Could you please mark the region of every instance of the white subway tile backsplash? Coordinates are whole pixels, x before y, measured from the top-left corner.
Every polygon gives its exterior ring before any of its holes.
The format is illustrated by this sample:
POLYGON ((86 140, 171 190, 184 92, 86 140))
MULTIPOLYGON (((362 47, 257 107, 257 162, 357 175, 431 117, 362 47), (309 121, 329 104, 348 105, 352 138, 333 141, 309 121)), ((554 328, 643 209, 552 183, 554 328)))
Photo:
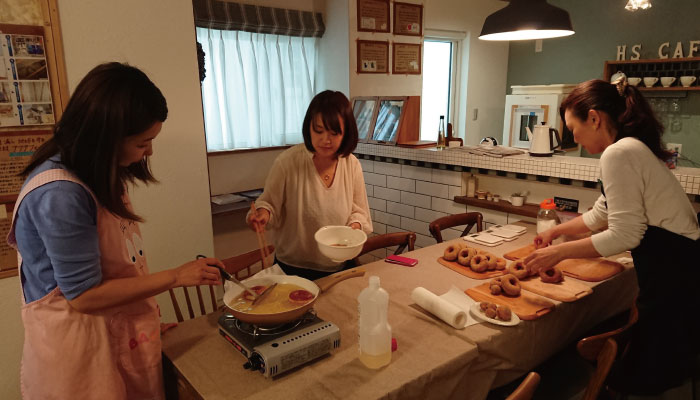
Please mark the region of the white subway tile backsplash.
POLYGON ((386 204, 386 200, 372 197, 368 197, 368 200, 370 209, 374 209, 374 210, 386 212, 387 211, 386 204))
POLYGON ((374 191, 374 197, 392 201, 397 202, 401 202, 401 192, 398 190, 375 186, 374 191))
POLYGON ((415 206, 425 208, 431 208, 431 197, 426 195, 419 194, 402 191, 401 194, 401 203, 415 206))
POLYGON ((441 212, 431 210, 417 207, 415 209, 415 219, 429 223, 437 219, 448 215, 448 214, 441 212))
POLYGON ((372 231, 376 234, 385 234, 386 232, 386 226, 385 224, 374 221, 373 222, 373 227, 374 231, 372 231))
POLYGON ((414 179, 403 178, 391 176, 387 176, 387 187, 390 188, 402 190, 402 191, 415 192, 416 182, 414 179))
POLYGON ((424 235, 422 234, 416 233, 416 241, 415 243, 416 247, 420 247, 421 248, 430 246, 436 244, 436 240, 431 236, 424 235))
POLYGON ((448 198, 450 199, 454 199, 455 196, 461 196, 465 194, 466 193, 462 193, 462 187, 460 186, 449 186, 449 194, 448 198))
POLYGON ((365 159, 359 159, 361 166, 363 172, 374 172, 374 161, 365 159))
POLYGON ((455 229, 444 229, 446 230, 441 230, 441 235, 443 239, 443 241, 447 241, 455 239, 461 237, 461 235, 462 231, 459 231, 455 229))
POLYGON ((387 175, 401 177, 401 164, 396 164, 384 162, 375 162, 374 167, 374 172, 377 173, 387 175))
POLYGON ((400 215, 404 217, 414 218, 414 207, 409 205, 394 202, 386 201, 386 210, 388 213, 400 215))
MULTIPOLYGON (((484 223, 494 224, 498 224, 502 225, 507 224, 507 213, 495 211, 487 209, 472 206, 468 206, 467 209, 468 212, 479 212, 482 214, 484 223)), ((483 227, 486 229, 486 226, 483 227)))
POLYGON ((432 175, 431 180, 435 183, 439 183, 456 186, 461 186, 462 176, 462 172, 448 170, 432 169, 432 175))
POLYGON ((462 204, 456 203, 453 201, 448 199, 444 199, 436 197, 432 197, 432 204, 431 208, 432 210, 444 212, 450 214, 457 214, 466 212, 466 206, 462 204))
POLYGON ((372 197, 373 195, 373 186, 371 185, 367 184, 365 185, 366 189, 366 193, 368 197, 372 197))
POLYGON ((401 177, 415 179, 425 181, 431 181, 431 168, 420 167, 407 165, 402 165, 401 173, 401 177))
POLYGON ((392 233, 405 232, 405 230, 397 226, 386 226, 386 233, 392 233))
POLYGON ((429 235, 428 223, 423 221, 419 221, 414 219, 405 217, 401 217, 401 228, 404 230, 411 231, 425 235, 429 235))
POLYGON ((447 185, 427 182, 420 181, 416 181, 416 192, 422 194, 434 196, 434 197, 449 198, 449 186, 447 185))
MULTIPOLYGON (((379 211, 374 211, 374 220, 378 222, 388 225, 399 227, 401 226, 401 217, 397 215, 387 213, 379 211)), ((388 232, 388 226, 387 229, 388 232)))
POLYGON ((386 176, 369 172, 365 172, 363 173, 364 179, 366 184, 369 184, 382 187, 386 187, 386 176))

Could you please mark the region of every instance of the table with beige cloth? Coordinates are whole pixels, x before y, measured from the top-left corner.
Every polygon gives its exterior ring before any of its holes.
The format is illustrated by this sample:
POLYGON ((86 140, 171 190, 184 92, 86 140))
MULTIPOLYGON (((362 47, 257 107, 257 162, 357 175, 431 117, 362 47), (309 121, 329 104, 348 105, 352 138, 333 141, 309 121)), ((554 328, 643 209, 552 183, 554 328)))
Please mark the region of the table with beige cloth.
MULTIPOLYGON (((457 330, 422 310, 409 297, 415 287, 421 286, 439 295, 449 290, 452 284, 465 291, 486 281, 468 278, 437 263, 449 241, 405 254, 420 261, 416 267, 406 267, 379 261, 364 266, 367 270, 365 277, 346 280, 320 295, 314 307, 320 317, 337 325, 341 334, 341 347, 328 356, 317 360, 301 368, 271 379, 243 368, 245 358, 218 333, 218 312, 183 322, 163 335, 163 352, 175 368, 182 384, 204 399, 372 399, 376 398, 419 399, 484 399, 490 389, 518 378, 568 344, 581 338, 585 332, 599 322, 628 308, 636 292, 636 279, 633 269, 628 264, 623 272, 606 281, 598 283, 582 282, 593 287, 593 293, 573 303, 562 303, 552 300, 557 305, 552 312, 534 321, 523 321, 513 328, 481 323, 457 330), (379 370, 366 369, 358 359, 358 319, 357 296, 368 284, 368 275, 377 275, 390 296, 389 319, 398 347, 389 365, 379 370)), ((534 236, 534 224, 523 224, 529 228, 526 234, 513 241, 494 247, 475 246, 499 255, 531 243, 534 236)))

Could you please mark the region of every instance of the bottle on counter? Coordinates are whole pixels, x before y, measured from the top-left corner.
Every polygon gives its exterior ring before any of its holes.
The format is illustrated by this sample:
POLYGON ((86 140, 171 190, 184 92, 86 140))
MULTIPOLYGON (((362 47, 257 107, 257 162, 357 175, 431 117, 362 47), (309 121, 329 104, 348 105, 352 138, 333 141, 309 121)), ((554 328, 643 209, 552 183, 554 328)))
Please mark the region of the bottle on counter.
POLYGON ((437 148, 440 149, 444 149, 446 146, 445 125, 444 119, 444 115, 441 115, 440 117, 438 134, 437 143, 437 148))
POLYGON ((477 180, 476 179, 473 174, 470 174, 469 179, 468 177, 467 183, 466 196, 469 197, 475 197, 476 193, 477 180))
POLYGON ((556 206, 553 198, 549 198, 544 200, 540 204, 540 209, 537 215, 537 232, 538 234, 547 230, 559 224, 560 220, 558 215, 556 211, 556 206))
POLYGON ((391 327, 388 322, 388 306, 389 296, 387 292, 380 287, 380 280, 378 276, 370 276, 369 281, 369 286, 361 291, 358 297, 359 309, 359 337, 360 353, 359 360, 367 367, 373 369, 377 369, 387 365, 391 361, 392 345, 392 340, 391 327))

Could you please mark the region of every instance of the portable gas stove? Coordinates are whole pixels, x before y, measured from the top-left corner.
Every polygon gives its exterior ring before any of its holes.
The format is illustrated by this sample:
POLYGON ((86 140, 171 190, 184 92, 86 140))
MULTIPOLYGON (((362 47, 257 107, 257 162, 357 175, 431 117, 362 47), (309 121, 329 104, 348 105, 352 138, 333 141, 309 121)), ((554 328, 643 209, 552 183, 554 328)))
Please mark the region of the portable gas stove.
POLYGON ((249 360, 242 366, 247 369, 257 370, 267 377, 272 377, 294 368, 329 353, 340 346, 340 337, 339 328, 331 322, 327 322, 321 319, 311 310, 301 318, 292 322, 273 327, 262 327, 250 324, 239 320, 229 313, 224 313, 218 320, 220 334, 249 360))

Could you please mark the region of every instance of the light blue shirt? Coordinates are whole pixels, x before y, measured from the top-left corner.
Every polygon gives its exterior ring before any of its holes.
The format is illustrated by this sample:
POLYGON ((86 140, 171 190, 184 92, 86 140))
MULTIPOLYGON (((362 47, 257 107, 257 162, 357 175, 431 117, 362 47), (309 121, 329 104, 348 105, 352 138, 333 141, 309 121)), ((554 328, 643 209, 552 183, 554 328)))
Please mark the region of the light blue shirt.
MULTIPOLYGON (((97 228, 97 208, 95 202, 89 192, 79 184, 67 181, 55 181, 36 188, 24 197, 16 214, 16 222, 15 233, 18 247, 23 259, 21 275, 26 304, 39 300, 58 286, 67 299, 74 299, 88 289, 101 283, 102 276, 97 228)), ((51 169, 67 169, 60 162, 60 156, 55 155, 33 170, 25 183, 39 173, 51 169)))

